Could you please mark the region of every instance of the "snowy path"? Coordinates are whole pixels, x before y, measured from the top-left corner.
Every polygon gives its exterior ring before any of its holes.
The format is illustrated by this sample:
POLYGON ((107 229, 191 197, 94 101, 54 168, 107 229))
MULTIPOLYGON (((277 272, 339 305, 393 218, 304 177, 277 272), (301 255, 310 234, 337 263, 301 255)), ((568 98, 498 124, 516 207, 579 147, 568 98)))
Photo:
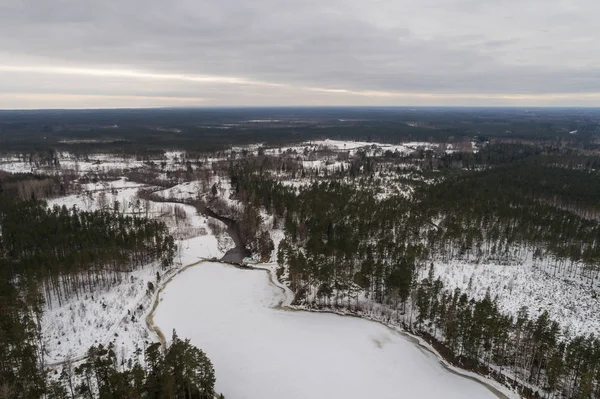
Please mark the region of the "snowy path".
POLYGON ((190 338, 194 344, 203 349, 215 364, 218 391, 233 399, 272 399, 284 397, 289 399, 342 397, 346 399, 372 397, 393 399, 401 397, 488 398, 497 397, 497 393, 485 385, 451 372, 442 365, 434 353, 424 349, 406 336, 384 326, 361 318, 287 310, 291 298, 290 291, 276 282, 274 265, 259 267, 267 270, 270 276, 212 262, 205 262, 197 267, 187 269, 166 285, 160 296, 154 317, 156 324, 166 331, 177 329, 179 335, 190 338))

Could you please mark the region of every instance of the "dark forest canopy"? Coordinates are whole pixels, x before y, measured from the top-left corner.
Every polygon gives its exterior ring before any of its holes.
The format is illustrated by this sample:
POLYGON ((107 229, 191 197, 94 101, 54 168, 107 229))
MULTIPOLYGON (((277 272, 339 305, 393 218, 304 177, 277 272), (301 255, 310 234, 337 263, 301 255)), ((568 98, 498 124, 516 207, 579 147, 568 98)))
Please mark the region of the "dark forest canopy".
MULTIPOLYGON (((311 307, 349 308, 360 311, 359 296, 363 294, 376 303, 387 306, 405 327, 434 341, 440 350, 457 364, 487 373, 489 365, 509 370, 523 382, 521 393, 531 398, 540 389, 578 398, 597 397, 600 391, 600 343, 595 336, 571 336, 544 312, 533 317, 525 307, 516 315, 505 314, 499 309, 497 299, 490 296, 477 300, 460 291, 447 288, 433 273, 430 263, 464 259, 510 261, 531 255, 555 271, 572 270, 589 284, 598 280, 600 273, 600 212, 597 158, 568 155, 554 149, 518 144, 491 144, 476 154, 453 154, 436 159, 439 179, 433 184, 415 184, 412 197, 393 196, 381 199, 375 196, 380 172, 391 176, 396 170, 388 157, 374 158, 355 157, 348 167, 324 174, 310 185, 296 188, 281 184, 279 176, 283 173, 294 175, 316 173, 264 157, 234 161, 230 165, 231 182, 238 199, 254 208, 262 207, 275 216, 276 224, 286 232, 279 246, 278 263, 286 267, 291 288, 297 293, 296 302, 311 307), (466 159, 470 160, 468 165, 459 164, 466 159)), ((397 161, 406 164, 412 162, 433 166, 424 155, 423 159, 407 157, 397 161)))
POLYGON ((45 367, 40 324, 44 303, 53 300, 59 303, 75 296, 114 284, 123 273, 153 262, 159 262, 164 269, 172 265, 176 246, 164 223, 140 217, 125 215, 115 206, 114 210, 88 212, 62 207, 47 208, 45 203, 28 196, 22 199, 24 190, 42 187, 41 194, 58 192, 61 181, 33 175, 1 175, 0 180, 0 398, 35 399, 41 398, 58 399, 79 397, 92 398, 165 398, 214 399, 215 374, 211 362, 202 351, 192 346, 188 340, 181 340, 174 334, 171 344, 163 354, 159 343, 146 347, 143 364, 140 360, 141 353, 135 354, 139 360, 126 364, 118 364, 114 347, 101 345, 90 348, 85 359, 76 367, 66 362, 59 378, 50 378, 45 367))
POLYGON ((356 140, 389 142, 416 141, 454 142, 468 139, 483 141, 491 139, 514 140, 541 140, 551 142, 568 142, 585 149, 598 149, 598 122, 600 110, 591 108, 517 108, 353 107, 283 108, 226 108, 170 109, 72 110, 0 111, 0 151, 46 151, 50 149, 70 150, 75 152, 122 151, 133 154, 152 149, 178 148, 199 151, 213 151, 235 145, 261 142, 270 145, 319 139, 324 137, 356 140))

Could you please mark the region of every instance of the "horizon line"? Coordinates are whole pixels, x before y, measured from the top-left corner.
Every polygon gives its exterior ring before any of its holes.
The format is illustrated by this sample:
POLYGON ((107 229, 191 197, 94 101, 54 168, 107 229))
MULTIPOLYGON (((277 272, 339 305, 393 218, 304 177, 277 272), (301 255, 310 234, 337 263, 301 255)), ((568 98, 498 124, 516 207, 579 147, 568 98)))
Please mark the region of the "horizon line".
POLYGON ((53 108, 0 108, 0 112, 24 112, 47 111, 114 111, 118 110, 127 111, 145 110, 149 111, 154 110, 198 110, 221 109, 330 109, 442 109, 546 109, 596 109, 600 110, 600 105, 262 105, 258 106, 248 105, 200 105, 198 106, 166 106, 112 107, 53 108))

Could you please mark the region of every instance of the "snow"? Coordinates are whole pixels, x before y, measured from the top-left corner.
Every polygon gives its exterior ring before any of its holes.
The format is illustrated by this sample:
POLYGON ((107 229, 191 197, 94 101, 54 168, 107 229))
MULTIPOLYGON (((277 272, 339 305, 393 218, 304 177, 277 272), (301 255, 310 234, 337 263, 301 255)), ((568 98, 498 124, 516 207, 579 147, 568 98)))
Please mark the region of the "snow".
POLYGON ((281 242, 285 236, 285 233, 283 229, 271 229, 269 231, 272 242, 273 241, 274 245, 274 249, 271 256, 270 262, 276 262, 277 260, 277 255, 279 247, 279 246, 281 242))
POLYGON ((154 194, 163 198, 170 200, 174 199, 182 201, 189 199, 196 199, 203 190, 204 189, 203 184, 199 181, 195 181, 191 182, 187 182, 179 184, 171 188, 154 192, 154 194))
POLYGON ((380 150, 381 152, 390 151, 394 152, 396 151, 403 154, 409 154, 418 149, 418 148, 429 149, 436 149, 440 145, 436 143, 418 142, 409 142, 395 145, 382 143, 372 142, 346 141, 326 139, 327 140, 317 141, 310 142, 314 145, 326 147, 331 149, 342 150, 348 150, 352 153, 359 149, 371 149, 380 150))
POLYGON ((67 359, 79 359, 83 357, 91 345, 106 344, 112 342, 115 346, 117 355, 123 354, 123 358, 131 358, 138 347, 142 349, 152 340, 149 336, 144 320, 153 300, 153 293, 148 291, 148 283, 158 286, 156 275, 157 271, 161 276, 161 280, 165 280, 183 267, 203 260, 222 257, 224 252, 218 249, 216 238, 212 235, 207 235, 177 242, 179 250, 175 258, 176 266, 168 270, 164 270, 160 266, 153 264, 131 272, 122 274, 121 282, 107 289, 100 289, 95 292, 85 294, 78 298, 73 298, 59 306, 55 302, 46 304, 42 319, 42 334, 47 355, 45 360, 47 365, 59 363, 67 359))
MULTIPOLYGON (((425 149, 434 150, 439 148, 440 144, 436 143, 422 142, 407 142, 399 144, 391 144, 375 142, 325 139, 300 143, 296 145, 271 148, 263 148, 265 154, 276 156, 290 153, 298 155, 303 154, 307 149, 309 152, 327 149, 338 152, 347 152, 351 155, 356 153, 358 150, 362 150, 371 155, 380 154, 388 150, 393 152, 397 151, 402 154, 409 154, 420 148, 425 149)), ((231 151, 238 153, 245 150, 252 155, 256 155, 262 144, 251 144, 251 145, 232 147, 231 151)))
POLYGON ((102 192, 107 195, 106 206, 110 207, 117 200, 122 211, 158 219, 166 223, 175 238, 178 249, 174 259, 175 266, 167 271, 153 264, 134 271, 122 273, 121 279, 110 287, 99 288, 95 292, 84 294, 77 298, 71 298, 59 306, 57 300, 47 301, 42 320, 42 333, 46 352, 46 364, 50 365, 59 363, 67 359, 82 359, 91 345, 114 343, 119 360, 133 357, 136 348, 143 349, 147 343, 152 341, 145 326, 144 319, 152 301, 153 293, 148 291, 148 282, 157 287, 156 272, 164 279, 186 266, 204 259, 221 258, 226 251, 235 246, 231 239, 217 238, 210 229, 207 218, 198 214, 193 206, 176 203, 165 202, 141 201, 137 204, 137 192, 141 186, 124 178, 115 181, 83 184, 81 193, 53 199, 47 202, 49 207, 66 205, 69 209, 75 206, 82 210, 91 211, 103 208, 99 198, 102 192), (185 213, 185 218, 176 219, 172 211, 175 206, 180 207, 185 213))
MULTIPOLYGON (((373 323, 321 314, 317 315, 273 309, 279 295, 260 272, 240 272, 246 274, 211 282, 215 286, 205 287, 197 281, 197 297, 187 302, 198 308, 188 309, 186 303, 170 317, 181 318, 188 312, 190 335, 199 346, 215 353, 219 385, 227 396, 235 399, 249 397, 240 392, 246 389, 256 397, 274 398, 277 389, 294 392, 289 398, 320 395, 349 398, 361 396, 386 397, 393 391, 416 390, 410 397, 445 397, 445 391, 425 391, 423 387, 412 387, 411 378, 417 379, 401 360, 408 357, 423 370, 433 367, 419 357, 431 355, 405 348, 404 337, 373 323), (371 354, 374 341, 364 338, 381 333, 385 338, 385 356, 371 354), (366 393, 359 388, 347 388, 342 374, 352 381, 368 378, 373 380, 365 385, 372 390, 366 393), (398 384, 377 371, 380 363, 402 377, 398 384), (222 339, 204 331, 197 323, 204 320, 222 334, 222 339), (251 344, 248 355, 239 345, 229 349, 226 338, 236 345, 247 340, 251 344), (331 376, 333 383, 323 386, 318 376, 331 376), (253 362, 264 357, 269 364, 257 368, 253 362), (266 374, 274 386, 262 387, 266 374), (330 362, 319 361, 319 350, 330 362), (207 300, 216 310, 205 311, 207 300), (240 278, 250 286, 237 286, 240 278), (232 298, 221 299, 217 290, 232 298), (300 384, 308 380, 306 391, 300 384), (342 391, 332 391, 337 384, 342 391), (239 354, 227 352, 237 348, 239 354), (211 313, 222 311, 220 316, 211 313), (238 380, 245 383, 238 387, 238 380)), ((121 281, 58 306, 56 301, 46 306, 42 327, 48 363, 57 363, 68 357, 81 358, 92 344, 114 342, 118 356, 132 356, 135 349, 152 341, 143 320, 155 296, 147 291, 148 281, 157 286, 156 271, 160 272, 164 281, 183 267, 205 259, 218 258, 235 246, 223 223, 199 215, 194 207, 176 202, 202 198, 225 215, 233 216, 244 207, 234 196, 229 177, 212 172, 212 162, 223 162, 224 157, 203 157, 201 167, 206 173, 201 180, 181 183, 167 189, 132 182, 123 177, 113 181, 81 184, 81 189, 66 197, 50 199, 47 205, 64 205, 85 210, 112 209, 116 200, 120 212, 145 216, 163 221, 177 240, 178 250, 174 259, 176 266, 166 272, 154 264, 123 275, 121 281), (175 202, 138 201, 137 193, 140 188, 155 190, 154 194, 175 202), (174 206, 183 210, 185 217, 174 218, 174 206), (217 185, 217 194, 213 197, 211 187, 217 185)), ((598 288, 585 282, 552 273, 530 260, 507 266, 484 261, 478 265, 468 261, 435 262, 435 272, 449 289, 459 287, 471 297, 482 299, 488 289, 504 312, 515 314, 521 306, 527 306, 532 319, 545 310, 568 331, 565 335, 596 333, 600 328, 598 288)), ((304 168, 330 172, 350 166, 339 153, 355 153, 360 149, 370 155, 379 155, 388 150, 407 154, 419 148, 450 152, 458 149, 478 151, 478 143, 463 143, 469 148, 420 142, 393 144, 332 140, 322 140, 278 148, 264 148, 266 154, 290 157, 288 150, 304 168)), ((113 176, 126 169, 150 167, 142 161, 111 154, 96 154, 85 160, 77 158, 72 153, 59 153, 60 169, 26 163, 17 154, 0 157, 0 170, 55 174, 74 169, 82 175, 89 171, 110 171, 113 176)), ((340 182, 373 189, 378 200, 400 195, 410 197, 414 189, 408 181, 436 182, 435 178, 425 179, 413 165, 392 163, 388 167, 404 169, 403 173, 375 172, 371 181, 344 179, 340 182)), ((285 233, 277 226, 273 226, 272 217, 261 210, 263 227, 268 229, 275 248, 267 266, 272 274, 275 270, 278 246, 285 233)), ((185 152, 168 150, 163 157, 153 160, 164 171, 185 170, 185 152)), ((298 189, 321 179, 313 177, 291 179, 289 175, 274 173, 274 177, 284 185, 298 189)), ((262 144, 231 148, 239 152, 244 149, 255 155, 262 144)), ((162 330, 169 336, 171 325, 183 322, 173 319, 162 330)), ((184 286, 178 295, 186 299, 190 292, 184 286)), ((190 277, 204 265, 182 273, 190 277)), ((428 378, 437 380, 437 373, 445 374, 436 369, 428 378)), ((174 286, 170 283, 167 290, 166 304, 174 286)), ((466 390, 463 396, 481 397, 466 390)))
POLYGON ((537 318, 544 310, 548 311, 550 318, 558 322, 562 329, 567 329, 569 335, 596 334, 600 329, 600 297, 594 292, 598 289, 577 279, 559 275, 553 276, 550 271, 544 270, 543 264, 537 264, 529 260, 509 265, 502 265, 491 263, 477 263, 458 261, 452 261, 448 263, 434 262, 434 276, 440 277, 445 287, 451 290, 458 288, 474 299, 483 299, 488 289, 492 298, 498 297, 499 306, 502 311, 515 316, 522 306, 528 307, 529 318, 537 318))
POLYGON ((122 210, 127 211, 136 201, 136 195, 139 189, 146 186, 131 182, 125 178, 121 178, 111 182, 86 183, 81 185, 81 193, 51 199, 47 202, 49 207, 60 206, 65 206, 70 209, 74 206, 83 211, 93 211, 102 209, 104 207, 112 208, 115 201, 119 202, 122 210), (101 191, 106 194, 105 203, 99 201, 101 191))
POLYGON ((187 265, 197 262, 200 260, 205 259, 219 258, 223 256, 226 251, 234 247, 234 245, 229 248, 220 249, 217 238, 213 235, 206 235, 178 241, 178 253, 176 257, 180 264, 187 265))
POLYGON ((147 335, 140 326, 136 326, 136 320, 143 320, 143 312, 138 309, 140 305, 145 305, 148 301, 148 282, 156 283, 156 272, 163 273, 160 267, 153 265, 148 265, 142 269, 122 274, 122 282, 108 289, 85 294, 78 298, 72 298, 60 306, 51 306, 47 305, 42 318, 42 334, 45 347, 47 351, 46 364, 58 363, 68 358, 78 358, 85 354, 89 346, 101 344, 106 345, 111 341, 115 343, 119 354, 124 348, 129 356, 133 355, 136 343, 141 343, 147 335))
POLYGON ((144 163, 131 157, 115 155, 116 154, 95 154, 85 159, 78 159, 74 154, 67 152, 59 152, 58 157, 60 165, 58 168, 43 165, 37 166, 35 161, 31 164, 24 159, 14 155, 5 155, 0 158, 0 170, 15 173, 19 172, 24 173, 34 172, 38 173, 53 174, 63 170, 73 170, 78 172, 82 175, 88 172, 105 172, 143 167, 144 163))
POLYGON ((4 158, 0 160, 0 170, 11 173, 28 173, 32 172, 34 168, 28 163, 21 162, 16 158, 10 157, 8 158, 4 158))
POLYGON ((240 399, 259 399, 342 398, 347 399, 371 397, 378 398, 397 398, 404 393, 410 397, 431 398, 437 397, 452 398, 494 398, 494 394, 483 385, 450 372, 442 366, 435 355, 414 344, 410 339, 380 324, 357 318, 328 314, 287 310, 279 307, 285 298, 281 289, 271 284, 268 275, 261 271, 243 270, 217 263, 206 262, 180 273, 164 289, 153 321, 165 333, 176 329, 179 336, 191 339, 192 343, 204 350, 215 365, 217 379, 216 390, 231 398, 240 399))

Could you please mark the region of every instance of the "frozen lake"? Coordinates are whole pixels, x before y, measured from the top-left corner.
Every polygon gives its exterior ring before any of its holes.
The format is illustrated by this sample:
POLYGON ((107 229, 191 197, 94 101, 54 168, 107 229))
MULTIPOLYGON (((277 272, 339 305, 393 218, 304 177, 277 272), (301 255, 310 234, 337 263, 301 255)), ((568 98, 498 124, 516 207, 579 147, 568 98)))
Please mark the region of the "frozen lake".
POLYGON ((204 263, 186 270, 172 280, 164 289, 154 320, 168 338, 174 328, 181 338, 190 338, 193 344, 205 351, 214 364, 217 379, 216 390, 224 394, 227 399, 360 399, 369 398, 388 399, 411 398, 497 398, 494 394, 482 384, 447 371, 432 354, 415 345, 408 338, 377 323, 357 318, 318 313, 284 310, 275 307, 285 298, 282 290, 271 283, 266 271, 244 270, 217 263, 204 263))

